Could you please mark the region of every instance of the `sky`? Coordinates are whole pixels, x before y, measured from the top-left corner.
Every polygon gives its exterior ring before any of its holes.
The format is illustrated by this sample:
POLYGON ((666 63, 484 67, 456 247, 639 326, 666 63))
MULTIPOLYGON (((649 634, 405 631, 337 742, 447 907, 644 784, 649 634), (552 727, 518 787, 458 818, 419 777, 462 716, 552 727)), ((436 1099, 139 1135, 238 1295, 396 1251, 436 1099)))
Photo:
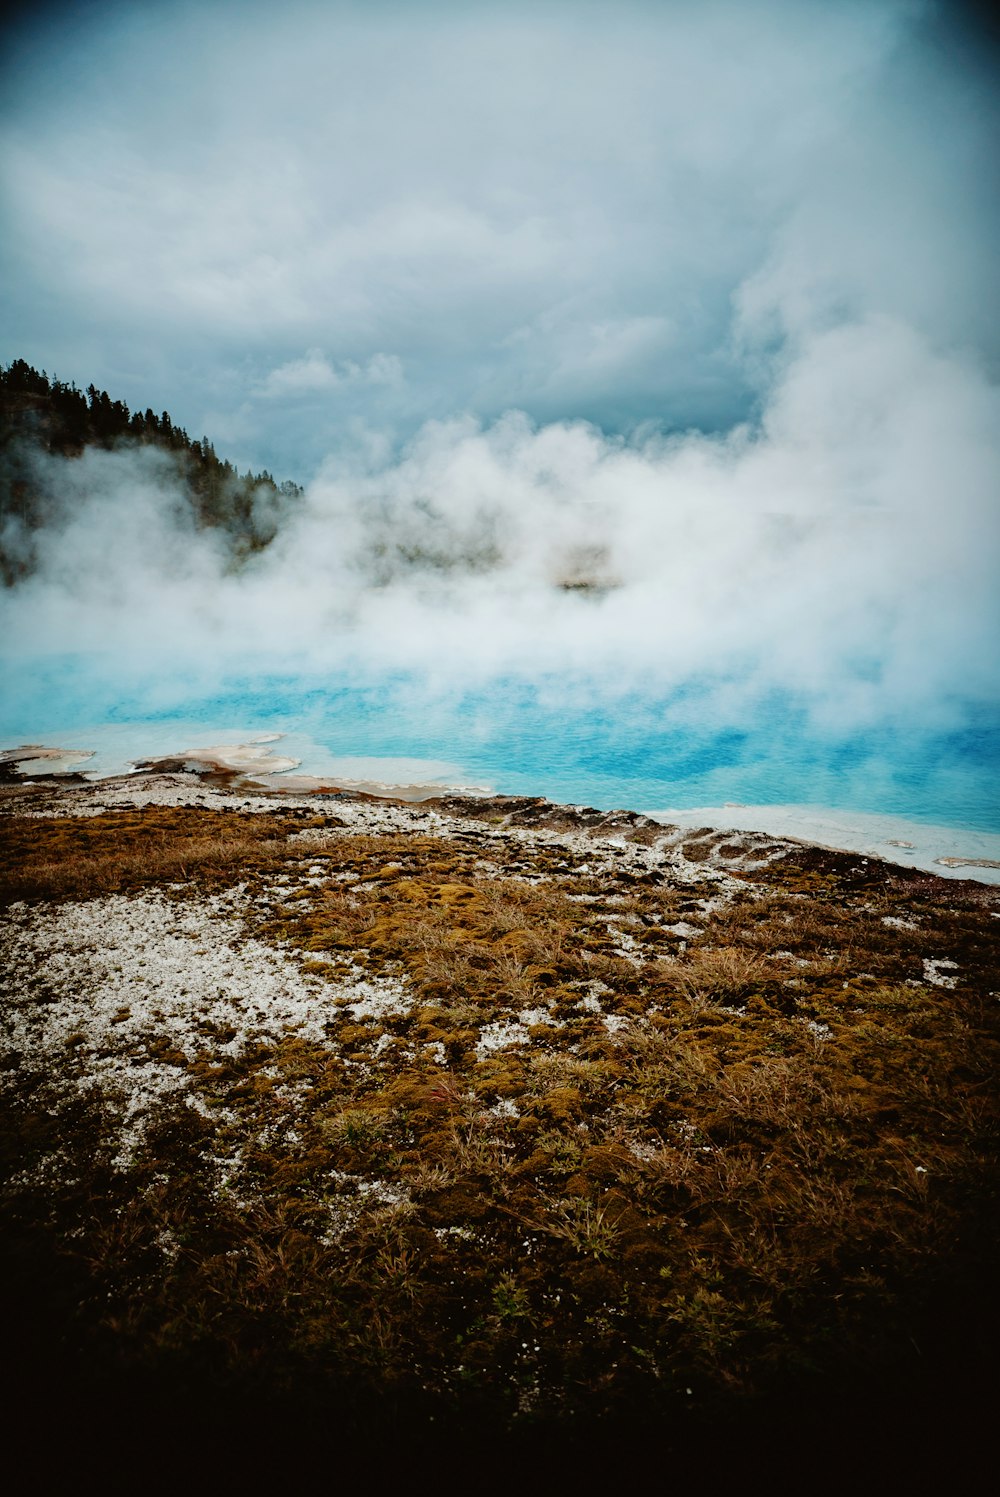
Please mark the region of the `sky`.
POLYGON ((999 701, 1000 464, 997 36, 977 7, 920 0, 540 0, 536 3, 274 3, 79 2, 24 5, 6 25, 0 81, 0 353, 170 416, 233 461, 307 484, 304 507, 257 568, 232 578, 209 537, 187 534, 166 496, 170 480, 147 454, 111 454, 45 470, 58 520, 41 541, 40 572, 6 601, 8 636, 44 650, 71 636, 94 650, 129 637, 263 648, 269 639, 413 668, 646 670, 675 685, 696 678, 799 691, 827 716, 951 718, 999 701))
POLYGON ((4 233, 0 253, 4 353, 141 407, 151 404, 237 460, 307 481, 344 445, 403 444, 425 421, 471 414, 487 423, 515 408, 539 423, 584 419, 607 433, 724 429, 758 414, 779 364, 828 327, 881 316, 910 326, 933 347, 998 367, 995 157, 999 107, 982 24, 971 9, 898 0, 655 0, 345 4, 153 0, 42 4, 16 9, 5 33, 0 112, 4 233))

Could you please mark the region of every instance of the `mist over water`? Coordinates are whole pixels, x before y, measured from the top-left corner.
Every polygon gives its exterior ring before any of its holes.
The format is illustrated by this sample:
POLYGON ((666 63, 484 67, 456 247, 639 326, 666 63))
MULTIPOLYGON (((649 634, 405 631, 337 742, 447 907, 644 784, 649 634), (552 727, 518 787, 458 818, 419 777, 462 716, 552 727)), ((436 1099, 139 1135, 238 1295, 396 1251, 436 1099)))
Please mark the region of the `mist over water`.
POLYGON ((44 115, 27 82, 59 73, 42 33, 25 32, 7 113, 6 187, 18 212, 5 255, 26 357, 135 400, 137 329, 158 360, 171 413, 238 461, 309 479, 302 505, 268 549, 235 571, 216 535, 195 529, 170 462, 151 449, 34 457, 48 523, 31 539, 6 515, 4 545, 35 549, 37 569, 0 598, 4 741, 147 724, 150 733, 289 731, 318 769, 323 755, 425 758, 500 788, 632 807, 800 801, 997 828, 1000 725, 1000 337, 988 311, 995 286, 996 203, 985 185, 999 117, 990 71, 939 5, 766 3, 581 9, 571 36, 559 6, 466 18, 447 5, 390 8, 392 25, 352 6, 302 4, 286 28, 253 5, 237 44, 217 7, 172 7, 132 28, 98 7, 81 36, 122 90, 114 111, 84 78, 49 91, 44 115), (273 106, 265 123, 245 111, 245 80, 266 78, 273 106), (193 58, 181 84, 154 59, 193 58))
POLYGON ((337 753, 441 757, 491 785, 631 806, 803 801, 994 825, 1000 623, 996 507, 1000 400, 969 360, 930 353, 907 328, 876 319, 818 336, 776 378, 759 421, 720 434, 612 440, 584 422, 538 426, 516 411, 487 427, 470 418, 426 425, 400 453, 332 458, 272 547, 235 573, 211 532, 194 530, 168 462, 148 450, 37 458, 51 520, 36 539, 39 568, 0 602, 8 675, 5 735, 170 716, 300 730, 337 753))

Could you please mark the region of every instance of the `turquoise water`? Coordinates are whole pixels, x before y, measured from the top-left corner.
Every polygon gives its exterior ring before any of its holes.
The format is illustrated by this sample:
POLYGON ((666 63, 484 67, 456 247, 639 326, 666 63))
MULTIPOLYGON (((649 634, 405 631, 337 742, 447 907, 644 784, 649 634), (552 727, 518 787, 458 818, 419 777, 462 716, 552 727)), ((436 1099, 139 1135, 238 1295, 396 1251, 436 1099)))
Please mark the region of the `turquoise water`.
POLYGON ((850 727, 818 726, 805 702, 775 692, 726 710, 720 685, 659 694, 652 688, 614 688, 564 677, 527 681, 503 677, 478 688, 449 689, 448 684, 405 673, 372 678, 231 673, 222 681, 185 673, 102 670, 99 662, 66 656, 5 667, 0 747, 32 740, 102 750, 101 768, 112 769, 117 742, 122 760, 135 753, 162 753, 266 733, 288 734, 279 751, 302 758, 304 771, 326 774, 334 760, 371 757, 430 761, 436 778, 572 802, 646 810, 668 807, 799 804, 883 814, 979 831, 1000 832, 1000 712, 956 708, 946 728, 900 722, 850 727))

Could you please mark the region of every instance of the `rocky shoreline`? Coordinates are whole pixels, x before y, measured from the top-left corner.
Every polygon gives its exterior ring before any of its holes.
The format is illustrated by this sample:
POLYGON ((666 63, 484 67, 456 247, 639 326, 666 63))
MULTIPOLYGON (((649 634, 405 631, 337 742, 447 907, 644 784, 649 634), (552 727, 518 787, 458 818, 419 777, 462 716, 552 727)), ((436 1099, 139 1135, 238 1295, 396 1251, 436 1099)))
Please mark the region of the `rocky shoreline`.
MULTIPOLYGON (((274 751, 284 734, 268 732, 239 743, 221 743, 127 761, 127 768, 91 751, 30 744, 0 751, 0 783, 18 783, 26 786, 93 783, 116 787, 138 775, 147 795, 157 793, 156 782, 160 776, 197 776, 203 785, 252 796, 277 794, 287 801, 340 794, 421 805, 441 800, 517 800, 539 802, 540 796, 498 796, 488 787, 452 783, 437 775, 448 766, 425 761, 364 759, 341 762, 335 776, 301 772, 301 761, 274 751), (101 767, 96 769, 89 763, 96 758, 101 767)), ((721 831, 725 843, 739 845, 747 832, 776 841, 855 853, 945 876, 971 877, 1000 886, 1000 838, 995 833, 913 822, 894 816, 858 811, 836 811, 808 805, 747 805, 728 801, 722 806, 647 812, 651 821, 700 835, 721 831)), ((605 815, 590 807, 575 807, 589 818, 605 815)))

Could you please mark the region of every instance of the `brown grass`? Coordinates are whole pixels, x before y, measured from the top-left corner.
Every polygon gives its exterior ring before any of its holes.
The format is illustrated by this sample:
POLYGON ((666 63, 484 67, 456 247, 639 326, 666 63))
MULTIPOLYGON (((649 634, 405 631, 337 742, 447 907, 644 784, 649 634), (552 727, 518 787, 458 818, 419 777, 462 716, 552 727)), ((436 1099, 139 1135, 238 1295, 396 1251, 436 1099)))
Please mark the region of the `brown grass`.
POLYGON ((297 824, 276 816, 249 817, 198 809, 152 808, 79 817, 28 818, 0 817, 0 905, 18 900, 84 899, 149 885, 190 881, 233 882, 254 870, 275 866, 288 856, 287 839, 297 824))
POLYGON ((109 1166, 110 1113, 94 1093, 73 1123, 46 1114, 44 1078, 21 1077, 8 1102, 16 1278, 27 1296, 54 1292, 32 1268, 34 1248, 59 1238, 59 1270, 85 1346, 130 1366, 211 1366, 222 1379, 261 1378, 316 1399, 428 1396, 440 1407, 549 1418, 764 1394, 812 1378, 864 1379, 871 1365, 913 1378, 953 1332, 956 1303, 979 1302, 962 1344, 973 1359, 995 1319, 993 1259, 999 1212, 999 921, 958 891, 845 885, 834 864, 769 880, 706 921, 688 950, 663 956, 655 939, 642 966, 615 956, 607 920, 634 916, 637 931, 684 910, 690 891, 658 885, 620 890, 589 875, 589 903, 559 849, 518 844, 506 865, 534 881, 482 871, 480 846, 421 835, 370 837, 316 827, 314 842, 287 841, 298 820, 196 812, 151 812, 5 825, 3 874, 6 898, 78 898, 162 881, 195 884, 250 879, 258 891, 305 856, 322 857, 326 882, 258 915, 259 933, 288 943, 314 971, 336 974, 345 963, 407 979, 415 999, 411 1013, 357 1023, 331 1004, 329 1047, 295 1038, 241 1058, 204 1056, 190 1068, 200 1087, 238 1120, 224 1126, 181 1109, 164 1115, 146 1150, 124 1174, 109 1166), (543 1005, 562 1026, 537 1026, 529 1045, 476 1054, 482 1026, 543 1005), (74 1163, 56 1190, 16 1183, 58 1136, 74 1163), (961 980, 954 992, 921 982, 925 955, 956 960, 961 980), (239 1184, 220 1197, 212 1162, 240 1146, 239 1184), (913 916, 914 930, 885 926, 883 915, 913 916))

